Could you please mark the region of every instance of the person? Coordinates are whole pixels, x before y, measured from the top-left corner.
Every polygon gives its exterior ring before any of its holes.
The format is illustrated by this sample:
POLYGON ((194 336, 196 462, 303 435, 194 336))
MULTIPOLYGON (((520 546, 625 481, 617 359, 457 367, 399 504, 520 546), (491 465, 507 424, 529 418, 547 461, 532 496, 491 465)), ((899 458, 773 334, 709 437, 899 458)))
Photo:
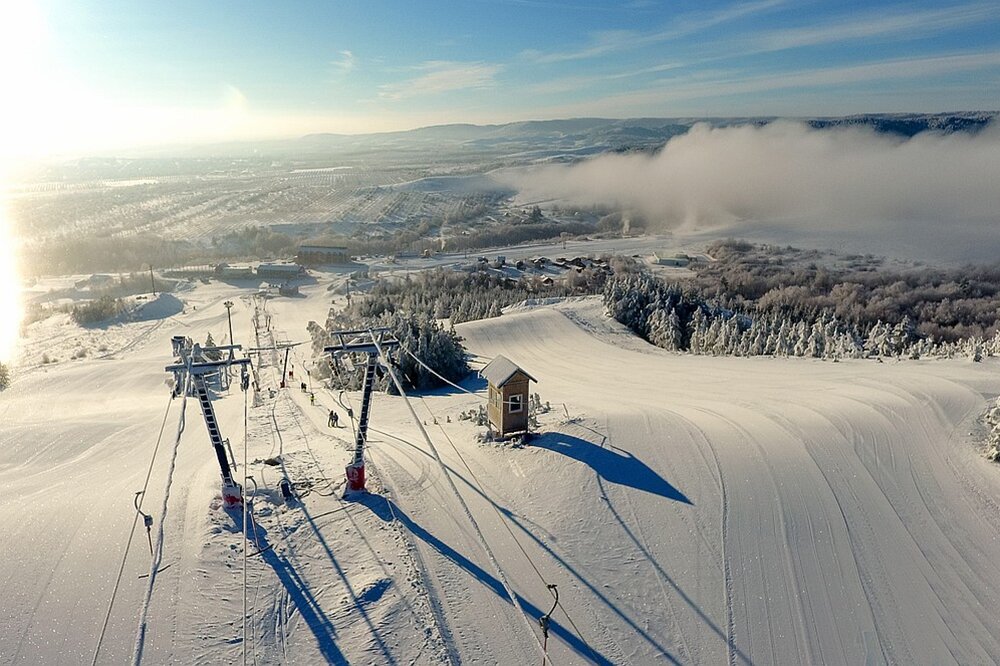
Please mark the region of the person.
POLYGON ((329 427, 337 427, 338 425, 339 417, 337 413, 332 409, 331 409, 329 413, 329 417, 328 424, 329 427))
POLYGON ((311 405, 314 405, 315 403, 315 395, 314 393, 310 393, 310 401, 311 405))

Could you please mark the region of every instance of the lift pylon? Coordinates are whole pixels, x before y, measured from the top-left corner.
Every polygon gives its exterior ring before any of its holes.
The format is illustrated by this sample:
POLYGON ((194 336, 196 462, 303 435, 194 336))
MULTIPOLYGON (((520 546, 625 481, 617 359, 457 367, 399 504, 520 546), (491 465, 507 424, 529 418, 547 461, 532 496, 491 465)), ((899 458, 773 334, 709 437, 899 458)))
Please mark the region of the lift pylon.
POLYGON ((324 348, 324 352, 331 354, 334 359, 350 354, 367 354, 364 379, 361 410, 359 416, 353 461, 346 467, 347 485, 348 491, 358 492, 365 490, 364 448, 366 444, 372 397, 379 361, 380 349, 389 350, 399 346, 399 342, 390 336, 387 327, 362 331, 338 331, 330 334, 337 343, 324 348))
POLYGON ((224 359, 217 361, 206 360, 205 352, 213 352, 225 349, 240 349, 240 345, 229 345, 223 348, 203 348, 196 344, 191 345, 190 340, 176 335, 172 340, 173 349, 177 362, 164 368, 175 375, 175 396, 185 384, 185 378, 190 375, 194 395, 197 397, 213 448, 219 462, 222 480, 222 494, 224 504, 227 508, 242 504, 242 488, 235 480, 233 474, 235 460, 231 466, 232 453, 228 446, 228 440, 223 438, 212 404, 206 378, 214 373, 228 376, 228 369, 232 366, 245 366, 249 364, 249 359, 224 359))

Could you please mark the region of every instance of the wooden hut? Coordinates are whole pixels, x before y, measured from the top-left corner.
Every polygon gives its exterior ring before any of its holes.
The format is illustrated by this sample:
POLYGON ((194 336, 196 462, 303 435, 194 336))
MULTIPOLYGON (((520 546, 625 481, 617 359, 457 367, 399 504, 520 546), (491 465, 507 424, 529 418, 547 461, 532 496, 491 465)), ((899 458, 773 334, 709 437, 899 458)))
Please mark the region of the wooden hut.
POLYGON ((529 381, 538 381, 521 368, 502 355, 498 355, 480 372, 480 376, 487 380, 489 387, 489 399, 487 412, 491 428, 498 437, 503 438, 528 431, 529 389, 529 381))

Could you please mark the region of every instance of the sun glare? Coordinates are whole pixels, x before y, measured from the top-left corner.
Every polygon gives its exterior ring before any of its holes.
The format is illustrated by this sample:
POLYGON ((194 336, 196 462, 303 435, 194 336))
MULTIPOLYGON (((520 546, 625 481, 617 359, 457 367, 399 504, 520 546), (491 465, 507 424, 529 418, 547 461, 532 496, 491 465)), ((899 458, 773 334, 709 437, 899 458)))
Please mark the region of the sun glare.
POLYGON ((9 363, 15 360, 17 350, 22 313, 20 299, 20 284, 16 262, 16 238, 7 212, 6 195, 0 192, 0 362, 9 363))

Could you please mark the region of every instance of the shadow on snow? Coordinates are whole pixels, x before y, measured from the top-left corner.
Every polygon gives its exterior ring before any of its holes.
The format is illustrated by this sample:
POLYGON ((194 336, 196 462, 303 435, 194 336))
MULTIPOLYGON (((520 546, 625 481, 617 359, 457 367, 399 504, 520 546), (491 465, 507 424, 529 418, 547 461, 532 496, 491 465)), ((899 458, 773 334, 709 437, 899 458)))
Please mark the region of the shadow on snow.
MULTIPOLYGON (((349 664, 346 657, 337 646, 335 641, 336 631, 332 624, 325 614, 305 581, 301 578, 290 560, 284 556, 277 554, 268 539, 267 530, 254 520, 252 515, 248 514, 250 521, 250 531, 243 530, 247 543, 257 547, 264 562, 271 567, 284 588, 295 608, 311 631, 321 653, 329 664, 349 664)), ((226 510, 238 530, 242 525, 242 511, 226 510)))
POLYGON ((639 459, 624 450, 613 450, 561 432, 548 432, 532 438, 530 442, 531 446, 556 452, 588 465, 601 478, 610 482, 640 490, 688 505, 694 505, 683 493, 663 478, 639 459))
MULTIPOLYGON (((502 583, 494 576, 413 521, 400 507, 384 496, 372 494, 366 494, 357 498, 358 503, 365 505, 377 516, 387 523, 397 518, 408 531, 492 590, 496 594, 510 604, 510 600, 502 583)), ((578 653, 592 663, 604 666, 610 666, 614 663, 590 646, 552 617, 549 631, 559 637, 578 653)), ((518 594, 518 602, 527 614, 536 621, 546 613, 518 594)))

